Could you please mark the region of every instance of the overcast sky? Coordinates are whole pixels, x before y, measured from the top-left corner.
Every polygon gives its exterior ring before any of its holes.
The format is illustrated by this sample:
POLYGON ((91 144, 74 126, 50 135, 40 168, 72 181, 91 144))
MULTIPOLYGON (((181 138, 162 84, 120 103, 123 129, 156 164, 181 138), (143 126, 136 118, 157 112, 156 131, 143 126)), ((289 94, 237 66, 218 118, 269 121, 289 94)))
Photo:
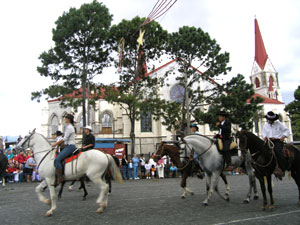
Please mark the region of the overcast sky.
MULTIPOLYGON (((179 27, 184 25, 200 27, 220 44, 222 50, 230 53, 230 64, 232 68, 231 76, 242 73, 248 81, 254 59, 254 17, 257 17, 268 55, 279 74, 281 92, 285 103, 292 101, 294 91, 300 83, 300 12, 300 0, 281 1, 277 0, 243 0, 177 0, 176 4, 162 17, 157 20, 169 32, 177 31, 179 27)), ((53 46, 51 31, 57 19, 64 11, 68 11, 70 7, 78 8, 81 4, 91 2, 83 0, 16 0, 12 1, 0 1, 0 26, 1 30, 0 41, 0 69, 1 77, 0 100, 1 105, 0 112, 0 135, 23 135, 34 128, 39 130, 42 119, 42 107, 46 106, 47 102, 36 103, 30 100, 31 92, 48 86, 51 82, 38 74, 36 68, 39 63, 39 55, 53 46)), ((146 17, 149 13, 157 0, 105 0, 104 3, 113 15, 113 23, 117 23, 124 19, 130 19, 136 16, 146 17)), ((101 79, 107 80, 110 76, 102 75, 101 79)))

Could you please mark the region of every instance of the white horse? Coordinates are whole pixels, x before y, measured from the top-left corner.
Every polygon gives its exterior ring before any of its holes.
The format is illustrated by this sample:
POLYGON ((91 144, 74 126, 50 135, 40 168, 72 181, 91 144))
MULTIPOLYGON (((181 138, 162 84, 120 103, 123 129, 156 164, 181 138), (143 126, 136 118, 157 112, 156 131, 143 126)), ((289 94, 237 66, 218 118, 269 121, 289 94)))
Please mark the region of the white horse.
MULTIPOLYGON (((99 196, 96 202, 100 205, 96 212, 101 214, 107 206, 108 196, 108 186, 104 180, 107 169, 110 169, 115 179, 118 183, 122 183, 122 179, 120 171, 111 155, 102 153, 101 151, 95 150, 88 150, 90 151, 82 152, 75 163, 66 163, 64 175, 65 180, 71 181, 80 178, 85 174, 101 189, 99 196)), ((35 160, 38 166, 39 175, 45 179, 36 188, 36 192, 39 198, 39 200, 47 204, 51 204, 51 208, 46 212, 46 216, 51 216, 56 209, 55 190, 53 185, 55 181, 54 152, 50 144, 44 136, 33 131, 29 136, 25 138, 18 144, 17 148, 25 148, 30 147, 34 154, 35 160), (51 200, 45 198, 41 191, 47 184, 50 191, 51 200)))
MULTIPOLYGON (((218 184, 219 178, 224 168, 224 161, 223 156, 218 152, 217 148, 212 139, 201 135, 189 135, 184 138, 182 144, 181 148, 186 150, 180 154, 183 156, 183 154, 188 155, 192 154, 194 151, 198 156, 199 162, 206 175, 207 196, 205 200, 203 201, 203 205, 208 205, 209 200, 211 196, 214 191, 224 200, 229 201, 229 193, 230 189, 229 185, 225 183, 226 189, 224 197, 219 193, 218 184)), ((245 159, 245 167, 247 171, 249 178, 250 187, 248 192, 247 197, 244 201, 245 203, 249 203, 251 196, 252 190, 254 187, 254 194, 255 192, 254 200, 258 199, 256 184, 252 166, 251 165, 250 160, 247 155, 244 155, 245 159)), ((232 163, 233 167, 239 167, 244 160, 237 156, 232 157, 232 163)))

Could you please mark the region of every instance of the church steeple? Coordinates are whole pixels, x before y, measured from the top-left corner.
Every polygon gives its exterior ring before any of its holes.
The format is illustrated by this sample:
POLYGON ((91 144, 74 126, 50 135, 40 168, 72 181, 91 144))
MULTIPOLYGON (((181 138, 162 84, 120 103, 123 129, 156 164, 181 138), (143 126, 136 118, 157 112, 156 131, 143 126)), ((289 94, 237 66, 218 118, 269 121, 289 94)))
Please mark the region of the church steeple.
POLYGON ((254 21, 255 29, 255 54, 253 66, 250 78, 251 82, 254 86, 255 92, 269 98, 276 99, 282 102, 282 98, 280 93, 279 88, 278 74, 271 62, 267 54, 262 37, 256 17, 254 21))

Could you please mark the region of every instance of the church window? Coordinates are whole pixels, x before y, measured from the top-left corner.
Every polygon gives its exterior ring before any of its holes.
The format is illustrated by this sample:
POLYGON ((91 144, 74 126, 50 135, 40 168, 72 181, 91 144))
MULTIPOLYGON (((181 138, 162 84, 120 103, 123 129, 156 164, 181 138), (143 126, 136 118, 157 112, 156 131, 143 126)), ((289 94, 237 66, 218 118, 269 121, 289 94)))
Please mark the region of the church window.
POLYGON ((258 78, 255 79, 255 84, 256 88, 259 88, 260 86, 260 82, 258 78))
POLYGON ((152 132, 152 120, 151 113, 149 112, 144 112, 146 113, 142 113, 141 116, 141 132, 152 132))
POLYGON ((58 129, 59 121, 58 117, 55 115, 54 115, 51 120, 51 134, 55 133, 58 129))
POLYGON ((105 134, 112 134, 113 121, 113 117, 110 113, 106 112, 102 114, 101 122, 102 126, 102 132, 100 133, 105 134))

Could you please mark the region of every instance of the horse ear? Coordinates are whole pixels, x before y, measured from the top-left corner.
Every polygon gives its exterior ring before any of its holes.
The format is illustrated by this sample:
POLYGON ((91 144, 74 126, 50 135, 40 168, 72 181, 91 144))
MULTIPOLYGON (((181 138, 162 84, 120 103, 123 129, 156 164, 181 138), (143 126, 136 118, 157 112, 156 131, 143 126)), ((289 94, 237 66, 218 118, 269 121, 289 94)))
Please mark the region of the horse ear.
POLYGON ((35 127, 32 132, 33 133, 35 133, 36 129, 35 127))

